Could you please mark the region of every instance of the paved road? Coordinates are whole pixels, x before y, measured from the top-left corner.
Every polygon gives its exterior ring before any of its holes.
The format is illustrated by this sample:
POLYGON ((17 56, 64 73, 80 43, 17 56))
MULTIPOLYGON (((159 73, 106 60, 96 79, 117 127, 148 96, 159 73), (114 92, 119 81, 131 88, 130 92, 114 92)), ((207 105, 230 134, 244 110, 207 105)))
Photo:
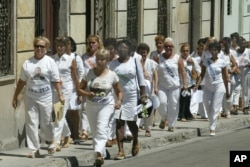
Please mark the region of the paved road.
MULTIPOLYGON (((248 128, 240 129, 235 131, 231 131, 217 135, 214 137, 207 136, 201 137, 180 143, 151 150, 147 152, 141 152, 139 156, 135 158, 129 157, 126 159, 121 161, 107 160, 106 159, 104 167, 157 167, 212 167, 229 167, 230 150, 246 150, 250 151, 250 127, 248 128)), ((79 164, 80 167, 86 167, 91 165, 83 164, 79 164)))

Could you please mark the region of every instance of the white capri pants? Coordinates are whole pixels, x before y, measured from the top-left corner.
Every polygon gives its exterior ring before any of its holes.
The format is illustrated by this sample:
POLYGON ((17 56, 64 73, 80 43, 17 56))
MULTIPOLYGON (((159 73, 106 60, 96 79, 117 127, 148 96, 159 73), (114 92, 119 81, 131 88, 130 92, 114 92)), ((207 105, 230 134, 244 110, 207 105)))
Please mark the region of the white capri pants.
POLYGON ((86 102, 86 112, 91 130, 93 138, 92 143, 93 141, 94 152, 99 152, 104 157, 106 157, 106 153, 105 146, 108 138, 109 130, 109 123, 111 118, 114 111, 114 104, 96 104, 86 102))

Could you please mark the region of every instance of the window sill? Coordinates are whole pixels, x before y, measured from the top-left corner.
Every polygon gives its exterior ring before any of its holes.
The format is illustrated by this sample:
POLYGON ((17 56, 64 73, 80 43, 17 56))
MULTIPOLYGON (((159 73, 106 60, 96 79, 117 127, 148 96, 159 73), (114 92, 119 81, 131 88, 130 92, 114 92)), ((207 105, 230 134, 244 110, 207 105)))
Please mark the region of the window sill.
POLYGON ((16 78, 15 75, 8 75, 6 76, 1 76, 0 79, 0 86, 4 85, 13 84, 14 83, 16 78))

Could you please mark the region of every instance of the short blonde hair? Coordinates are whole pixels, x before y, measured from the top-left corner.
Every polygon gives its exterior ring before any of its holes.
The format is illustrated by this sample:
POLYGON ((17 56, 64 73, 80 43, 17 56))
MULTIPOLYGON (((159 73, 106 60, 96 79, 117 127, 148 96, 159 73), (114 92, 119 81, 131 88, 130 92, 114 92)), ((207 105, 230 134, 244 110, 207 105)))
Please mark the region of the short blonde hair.
POLYGON ((164 43, 171 43, 174 47, 174 41, 171 37, 167 37, 167 39, 166 37, 164 43))
POLYGON ((106 60, 110 60, 110 52, 108 50, 104 49, 101 49, 97 51, 96 54, 96 58, 105 58, 106 60))
POLYGON ((50 46, 50 42, 49 39, 43 36, 40 36, 36 37, 33 41, 33 46, 35 46, 36 45, 38 41, 44 41, 45 43, 45 47, 47 50, 50 46))

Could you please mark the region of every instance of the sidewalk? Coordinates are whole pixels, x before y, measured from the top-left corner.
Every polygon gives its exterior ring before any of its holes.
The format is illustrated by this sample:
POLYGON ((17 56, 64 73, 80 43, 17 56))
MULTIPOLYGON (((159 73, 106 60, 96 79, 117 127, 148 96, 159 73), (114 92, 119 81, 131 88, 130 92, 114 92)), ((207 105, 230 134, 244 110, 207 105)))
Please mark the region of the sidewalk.
MULTIPOLYGON (((91 139, 78 145, 71 144, 69 148, 64 148, 61 152, 57 152, 52 156, 48 156, 48 154, 45 158, 41 158, 31 159, 25 157, 29 151, 27 148, 23 148, 15 150, 1 152, 0 155, 0 167, 8 167, 6 166, 15 167, 61 167, 68 166, 77 167, 79 161, 88 163, 92 163, 94 161, 94 157, 92 148, 91 139)), ((163 130, 158 128, 159 120, 156 127, 153 127, 151 134, 151 137, 145 137, 145 132, 144 130, 139 133, 140 151, 148 151, 151 149, 165 145, 178 142, 184 142, 189 139, 201 136, 205 136, 209 135, 208 126, 209 122, 199 118, 192 121, 186 122, 177 122, 174 132, 167 132, 167 127, 163 130)), ((250 126, 250 115, 243 115, 241 111, 238 115, 233 115, 230 119, 220 118, 216 130, 217 134, 224 131, 232 130, 245 127, 250 126)), ((126 156, 131 156, 131 143, 124 143, 126 156)), ((112 158, 116 155, 117 151, 117 146, 115 145, 112 147, 107 148, 112 158)), ((42 145, 44 146, 40 151, 41 154, 47 154, 47 145, 42 145)))

